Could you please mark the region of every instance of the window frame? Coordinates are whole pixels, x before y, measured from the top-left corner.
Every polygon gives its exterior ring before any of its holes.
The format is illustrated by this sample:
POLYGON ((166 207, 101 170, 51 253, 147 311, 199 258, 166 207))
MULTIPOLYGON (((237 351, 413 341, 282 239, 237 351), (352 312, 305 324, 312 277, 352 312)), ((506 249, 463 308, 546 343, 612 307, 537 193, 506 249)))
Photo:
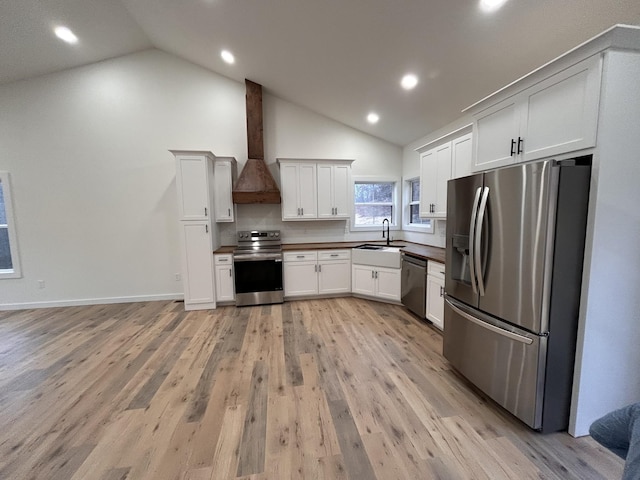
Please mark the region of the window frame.
POLYGON ((353 176, 351 184, 351 204, 352 208, 350 222, 350 231, 357 231, 361 232, 368 231, 381 231, 382 224, 378 225, 359 226, 355 224, 355 213, 356 209, 355 194, 355 186, 359 183, 393 183, 393 194, 392 209, 395 213, 394 218, 394 222, 389 225, 390 230, 401 230, 402 208, 400 201, 400 197, 401 183, 400 178, 391 176, 353 176))
POLYGON ((12 200, 12 192, 9 171, 0 171, 0 181, 3 187, 3 194, 7 223, 5 227, 4 223, 2 227, 8 229, 9 246, 11 257, 12 269, 0 269, 0 279, 21 278, 21 271, 19 259, 19 252, 15 224, 15 218, 12 200))
MULTIPOLYGON (((420 176, 416 176, 404 179, 403 184, 403 230, 431 234, 435 233, 435 223, 433 218, 429 219, 429 224, 421 224, 411 223, 411 205, 417 205, 419 206, 420 200, 412 201, 412 182, 417 181, 421 182, 420 176)), ((422 193, 422 187, 421 189, 421 195, 422 193)))

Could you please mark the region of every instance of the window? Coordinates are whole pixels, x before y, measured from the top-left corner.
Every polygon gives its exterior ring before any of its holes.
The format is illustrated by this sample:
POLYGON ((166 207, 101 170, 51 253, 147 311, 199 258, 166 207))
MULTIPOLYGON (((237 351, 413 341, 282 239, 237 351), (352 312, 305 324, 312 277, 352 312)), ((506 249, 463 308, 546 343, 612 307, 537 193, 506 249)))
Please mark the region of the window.
POLYGON ((354 210, 353 227, 358 228, 374 227, 379 228, 386 217, 392 226, 397 224, 397 194, 396 181, 356 180, 354 183, 354 210))
POLYGON ((406 212, 404 226, 403 228, 409 230, 422 231, 428 233, 433 233, 433 228, 432 219, 419 218, 420 186, 420 182, 419 178, 413 178, 406 181, 406 193, 405 198, 406 212))
POLYGON ((15 278, 20 276, 20 271, 18 261, 18 257, 17 242, 15 234, 8 172, 0 171, 0 278, 15 278))

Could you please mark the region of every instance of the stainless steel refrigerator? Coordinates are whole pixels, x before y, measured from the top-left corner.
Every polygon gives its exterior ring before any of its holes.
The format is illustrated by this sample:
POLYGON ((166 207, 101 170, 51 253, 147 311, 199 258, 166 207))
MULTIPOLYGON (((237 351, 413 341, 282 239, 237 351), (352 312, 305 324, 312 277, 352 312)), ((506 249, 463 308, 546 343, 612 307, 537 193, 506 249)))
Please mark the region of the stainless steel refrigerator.
POLYGON ((532 428, 544 431, 564 430, 568 426, 577 330, 591 167, 591 156, 561 161, 550 160, 507 167, 454 180, 448 182, 446 242, 445 319, 443 353, 453 367, 495 401, 532 428))

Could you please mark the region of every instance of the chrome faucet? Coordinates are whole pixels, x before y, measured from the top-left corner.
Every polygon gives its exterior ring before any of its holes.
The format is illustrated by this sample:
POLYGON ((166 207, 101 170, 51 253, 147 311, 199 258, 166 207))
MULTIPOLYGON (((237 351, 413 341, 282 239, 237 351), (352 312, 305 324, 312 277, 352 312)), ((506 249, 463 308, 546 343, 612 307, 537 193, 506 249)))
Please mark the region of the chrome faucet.
POLYGON ((385 236, 384 223, 387 222, 387 229, 386 234, 387 246, 391 245, 390 244, 390 240, 389 225, 390 223, 388 219, 386 217, 382 222, 383 231, 382 233, 382 237, 385 238, 385 236))

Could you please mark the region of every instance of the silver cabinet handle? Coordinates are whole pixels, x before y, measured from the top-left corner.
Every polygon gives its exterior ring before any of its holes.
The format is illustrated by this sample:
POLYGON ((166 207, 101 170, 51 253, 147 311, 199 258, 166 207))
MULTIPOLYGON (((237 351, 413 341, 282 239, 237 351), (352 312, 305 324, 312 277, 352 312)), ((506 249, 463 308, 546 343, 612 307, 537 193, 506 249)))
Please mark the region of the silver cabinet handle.
POLYGON ((374 273, 374 271, 371 271, 371 277, 374 278, 375 278, 374 273))
POLYGON ((233 270, 229 269, 229 276, 232 277, 232 271, 233 270))
POLYGON ((378 273, 376 270, 375 275, 374 279, 375 278, 376 280, 378 277, 378 273))
POLYGON ((338 254, 332 254, 329 256, 333 257, 337 257, 340 255, 338 254))
POLYGON ((231 214, 230 209, 228 209, 228 215, 230 218, 231 214))
POLYGON ((318 272, 321 272, 321 266, 319 263, 318 268, 318 272))
POLYGON ((209 232, 208 228, 208 224, 205 224, 205 232, 207 233, 209 232))
POLYGON ((204 215, 205 217, 208 216, 208 211, 206 206, 204 209, 204 215))
POLYGON ((314 265, 314 272, 316 272, 317 274, 318 270, 318 265, 314 265))
POLYGON ((443 297, 444 292, 443 291, 444 289, 441 285, 440 288, 440 297, 443 297))
POLYGON ((303 217, 304 213, 304 210, 302 206, 301 210, 301 214, 303 217))

